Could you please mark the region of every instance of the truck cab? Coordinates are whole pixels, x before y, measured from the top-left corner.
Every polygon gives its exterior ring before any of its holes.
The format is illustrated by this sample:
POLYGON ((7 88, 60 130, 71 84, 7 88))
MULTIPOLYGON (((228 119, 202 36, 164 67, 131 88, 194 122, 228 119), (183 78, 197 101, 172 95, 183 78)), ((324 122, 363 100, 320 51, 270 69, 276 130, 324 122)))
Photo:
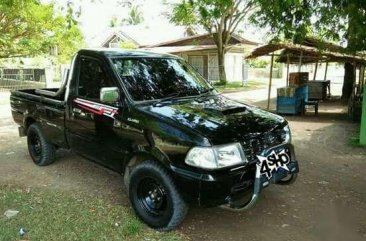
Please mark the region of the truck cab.
POLYGON ((263 189, 271 184, 290 184, 295 181, 299 170, 288 124, 284 118, 252 106, 229 99, 219 93, 189 65, 182 59, 177 56, 138 51, 131 51, 104 49, 85 49, 78 52, 73 59, 70 69, 60 89, 23 90, 11 92, 11 103, 13 118, 19 125, 20 136, 27 136, 29 153, 34 163, 40 166, 49 165, 55 160, 55 153, 58 148, 70 149, 88 159, 124 175, 125 186, 132 206, 139 217, 150 226, 162 230, 171 230, 178 226, 183 220, 190 204, 204 207, 221 206, 231 209, 240 210, 248 209, 254 205, 263 189))

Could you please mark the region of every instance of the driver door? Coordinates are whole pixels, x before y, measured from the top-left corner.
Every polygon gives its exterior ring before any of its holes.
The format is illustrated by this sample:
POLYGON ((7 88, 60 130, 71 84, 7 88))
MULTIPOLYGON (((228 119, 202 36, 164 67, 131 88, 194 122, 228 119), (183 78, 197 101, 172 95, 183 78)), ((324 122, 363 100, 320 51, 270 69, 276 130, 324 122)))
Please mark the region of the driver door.
POLYGON ((68 126, 70 140, 70 144, 73 150, 84 156, 112 169, 119 169, 122 163, 121 156, 115 153, 117 148, 112 140, 116 138, 114 126, 115 119, 119 113, 119 108, 100 102, 100 89, 104 87, 112 87, 116 86, 113 80, 108 74, 103 66, 103 62, 97 59, 89 57, 80 57, 78 64, 78 68, 79 72, 76 83, 76 91, 71 98, 69 113, 68 126), (116 157, 111 159, 111 154, 116 157))

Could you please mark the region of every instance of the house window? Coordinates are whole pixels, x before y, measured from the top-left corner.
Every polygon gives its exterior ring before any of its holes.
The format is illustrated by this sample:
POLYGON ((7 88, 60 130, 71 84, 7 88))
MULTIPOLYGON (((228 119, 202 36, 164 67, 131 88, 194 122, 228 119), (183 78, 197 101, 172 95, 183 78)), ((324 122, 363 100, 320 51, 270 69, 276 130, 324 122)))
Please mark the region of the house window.
POLYGON ((109 48, 118 48, 120 46, 120 42, 123 40, 117 36, 115 36, 109 43, 109 45, 108 43, 109 48))
POLYGON ((208 77, 209 81, 215 81, 219 80, 218 62, 218 59, 217 55, 209 55, 208 60, 208 67, 209 65, 208 72, 208 77))
POLYGON ((56 46, 51 46, 49 50, 49 54, 52 56, 57 56, 58 54, 58 46, 54 45, 56 46))
POLYGON ((192 67, 196 69, 198 73, 199 73, 203 76, 205 76, 205 62, 203 56, 188 56, 188 62, 192 67))
POLYGON ((109 47, 112 48, 118 48, 119 47, 119 43, 109 43, 109 47))

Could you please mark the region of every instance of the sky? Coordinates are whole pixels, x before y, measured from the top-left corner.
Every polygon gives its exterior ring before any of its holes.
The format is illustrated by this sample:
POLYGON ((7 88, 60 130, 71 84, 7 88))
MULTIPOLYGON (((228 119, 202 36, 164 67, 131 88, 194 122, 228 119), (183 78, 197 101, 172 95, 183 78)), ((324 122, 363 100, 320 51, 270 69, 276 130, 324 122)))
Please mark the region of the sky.
MULTIPOLYGON (((127 0, 79 0, 81 1, 73 0, 54 0, 58 6, 66 6, 68 1, 72 1, 76 9, 77 8, 81 7, 81 14, 79 18, 80 26, 87 42, 94 37, 108 28, 111 19, 115 15, 118 19, 122 19, 126 17, 128 13, 128 8, 122 4, 127 0)), ((175 3, 180 0, 166 0, 167 4, 163 4, 163 0, 130 0, 139 5, 144 17, 144 24, 157 29, 169 26, 169 21, 165 13, 170 13, 172 8, 171 4, 175 3)), ((264 36, 255 28, 251 27, 245 32, 244 37, 256 41, 262 41, 264 36)), ((46 2, 52 0, 45 0, 46 2)))

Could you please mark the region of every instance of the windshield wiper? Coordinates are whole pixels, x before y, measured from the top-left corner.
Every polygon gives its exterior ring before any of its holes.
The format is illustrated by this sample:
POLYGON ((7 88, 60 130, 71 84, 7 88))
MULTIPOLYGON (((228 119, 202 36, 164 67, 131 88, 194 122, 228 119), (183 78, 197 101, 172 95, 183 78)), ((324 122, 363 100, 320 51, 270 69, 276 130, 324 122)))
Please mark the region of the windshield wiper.
POLYGON ((188 94, 192 92, 189 91, 179 91, 171 93, 165 97, 160 99, 153 103, 153 106, 156 106, 162 103, 163 102, 168 101, 181 96, 184 94, 188 94))
POLYGON ((211 87, 212 88, 208 88, 201 92, 197 99, 198 102, 202 102, 203 101, 205 97, 209 96, 214 89, 215 91, 215 88, 211 87))
MULTIPOLYGON (((184 91, 180 91, 174 92, 170 94, 163 98, 159 99, 155 102, 153 104, 154 107, 161 104, 163 102, 169 101, 174 99, 178 97, 182 97, 182 96, 191 94, 195 91, 191 90, 186 90, 184 91)), ((210 92, 215 89, 213 88, 209 88, 199 93, 199 96, 201 96, 210 92)))
POLYGON ((211 92, 212 91, 216 89, 212 87, 211 87, 209 88, 208 88, 204 90, 201 92, 200 91, 200 95, 206 94, 211 92))

